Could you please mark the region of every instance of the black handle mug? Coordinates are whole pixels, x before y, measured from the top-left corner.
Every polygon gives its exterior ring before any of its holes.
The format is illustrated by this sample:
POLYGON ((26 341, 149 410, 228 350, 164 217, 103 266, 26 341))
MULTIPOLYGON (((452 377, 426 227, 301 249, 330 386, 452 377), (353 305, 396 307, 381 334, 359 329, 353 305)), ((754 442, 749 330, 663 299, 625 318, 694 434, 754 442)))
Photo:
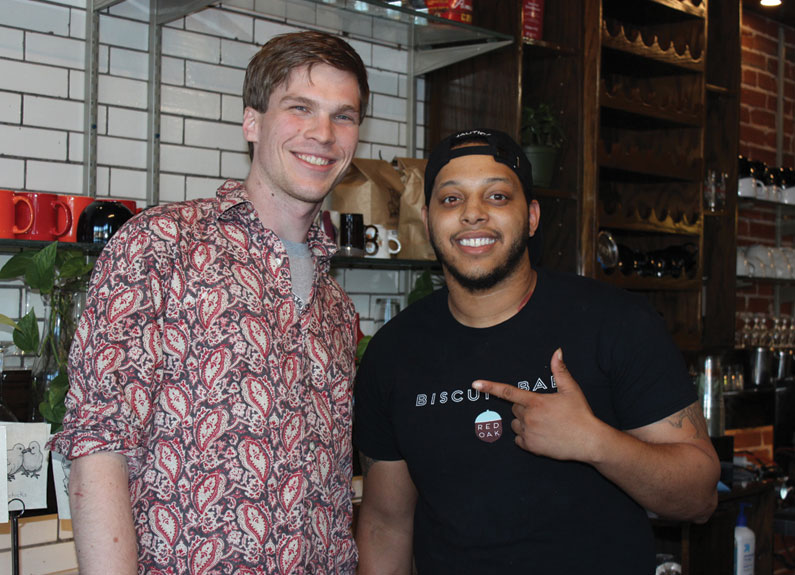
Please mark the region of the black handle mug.
POLYGON ((340 255, 347 256, 362 257, 365 253, 365 227, 363 221, 363 215, 360 213, 340 213, 340 255))

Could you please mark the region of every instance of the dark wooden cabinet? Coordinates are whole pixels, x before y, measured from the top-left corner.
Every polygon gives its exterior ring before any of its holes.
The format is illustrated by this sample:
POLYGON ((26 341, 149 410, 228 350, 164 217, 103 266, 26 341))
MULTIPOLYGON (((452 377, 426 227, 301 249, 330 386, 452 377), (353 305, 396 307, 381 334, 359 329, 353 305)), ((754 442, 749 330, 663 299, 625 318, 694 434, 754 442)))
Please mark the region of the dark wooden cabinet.
POLYGON ((656 542, 656 552, 672 554, 681 562, 683 575, 728 575, 733 573, 734 528, 741 504, 746 505, 745 512, 749 528, 755 533, 755 575, 771 575, 773 571, 773 520, 776 502, 772 483, 761 482, 743 486, 737 486, 730 492, 721 494, 717 509, 706 523, 699 524, 652 519, 656 542))
POLYGON ((519 137, 522 106, 547 102, 562 119, 567 139, 552 188, 535 190, 542 209, 545 267, 578 272, 644 294, 663 317, 681 349, 689 351, 732 347, 734 334, 736 170, 739 130, 740 40, 740 0, 547 0, 545 7, 543 41, 521 40, 521 0, 494 0, 476 3, 475 24, 517 37, 517 44, 427 75, 429 105, 426 141, 429 146, 455 130, 477 126, 496 127, 519 137), (600 232, 609 232, 612 241, 648 262, 644 272, 624 274, 600 264, 598 239, 600 232), (715 211, 703 208, 703 184, 708 171, 727 175, 724 205, 715 211), (661 250, 692 253, 694 264, 681 273, 666 274, 651 266, 663 260, 661 250))

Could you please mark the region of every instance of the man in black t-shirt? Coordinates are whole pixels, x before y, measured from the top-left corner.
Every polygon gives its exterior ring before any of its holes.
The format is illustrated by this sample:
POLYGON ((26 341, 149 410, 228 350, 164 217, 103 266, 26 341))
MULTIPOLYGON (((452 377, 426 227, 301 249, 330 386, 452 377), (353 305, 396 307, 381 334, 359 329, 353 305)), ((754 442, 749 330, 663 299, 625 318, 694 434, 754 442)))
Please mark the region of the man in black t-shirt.
POLYGON ((358 372, 355 393, 355 436, 365 467, 364 494, 358 522, 359 575, 411 572, 413 557, 420 575, 504 574, 571 575, 605 572, 634 575, 653 572, 655 550, 646 510, 671 518, 704 522, 715 509, 720 468, 682 358, 657 315, 642 298, 586 278, 551 272, 533 265, 528 242, 537 232, 541 210, 532 196, 531 168, 521 149, 508 135, 491 130, 469 130, 444 139, 431 153, 426 172, 426 226, 448 286, 411 306, 384 326, 372 339, 358 372))

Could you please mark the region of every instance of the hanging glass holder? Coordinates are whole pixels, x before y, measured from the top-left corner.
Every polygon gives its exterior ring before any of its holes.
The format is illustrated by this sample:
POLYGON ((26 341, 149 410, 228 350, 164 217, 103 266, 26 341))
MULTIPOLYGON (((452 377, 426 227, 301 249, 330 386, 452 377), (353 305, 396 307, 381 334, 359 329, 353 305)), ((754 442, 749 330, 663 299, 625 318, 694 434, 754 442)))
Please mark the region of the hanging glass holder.
POLYGON ((0 422, 17 422, 18 420, 6 403, 3 393, 4 391, 5 377, 4 373, 5 369, 5 364, 4 360, 6 351, 12 344, 5 342, 0 342, 0 422))
POLYGON ((60 421, 63 415, 63 399, 68 389, 67 367, 69 350, 85 300, 85 292, 81 290, 55 290, 49 294, 41 294, 45 310, 44 321, 39 352, 32 368, 32 379, 30 421, 60 421))

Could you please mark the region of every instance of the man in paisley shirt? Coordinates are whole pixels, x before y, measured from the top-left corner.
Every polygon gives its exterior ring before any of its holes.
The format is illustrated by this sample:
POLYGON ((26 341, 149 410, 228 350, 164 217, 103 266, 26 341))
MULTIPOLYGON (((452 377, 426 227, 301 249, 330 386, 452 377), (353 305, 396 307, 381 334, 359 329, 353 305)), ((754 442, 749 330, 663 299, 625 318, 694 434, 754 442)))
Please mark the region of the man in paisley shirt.
POLYGON ((80 574, 353 574, 357 558, 351 535, 351 385, 354 362, 353 304, 327 271, 335 246, 313 222, 326 195, 344 174, 355 152, 369 96, 366 68, 351 46, 339 38, 317 31, 273 37, 250 61, 243 88, 243 132, 253 161, 245 182, 226 181, 215 197, 152 207, 127 223, 112 239, 98 259, 70 358, 70 390, 63 430, 53 439, 53 448, 73 460, 69 492, 80 574))

